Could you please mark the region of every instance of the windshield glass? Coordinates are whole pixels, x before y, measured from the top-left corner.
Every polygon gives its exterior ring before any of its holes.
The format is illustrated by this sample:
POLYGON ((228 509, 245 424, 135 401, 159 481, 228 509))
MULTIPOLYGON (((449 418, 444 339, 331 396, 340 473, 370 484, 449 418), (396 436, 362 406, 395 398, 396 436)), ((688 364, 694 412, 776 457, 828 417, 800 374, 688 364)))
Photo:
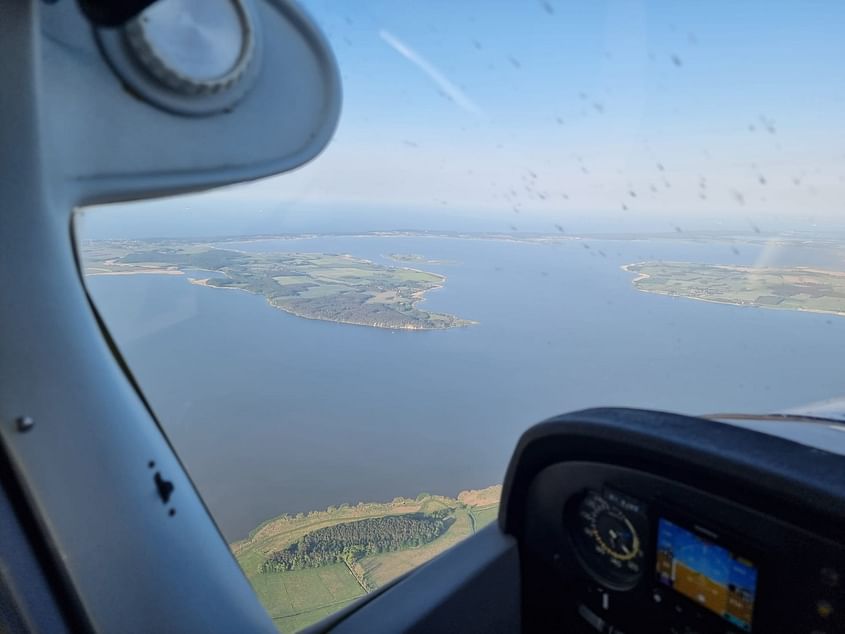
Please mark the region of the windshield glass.
POLYGON ((763 2, 365 1, 352 4, 312 0, 305 2, 332 42, 342 71, 345 104, 336 137, 323 155, 295 173, 206 194, 79 211, 75 225, 88 288, 120 350, 254 586, 281 630, 301 629, 433 556, 494 520, 506 463, 520 434, 532 423, 565 411, 608 404, 692 412, 774 412, 839 396, 845 322, 845 228, 840 213, 845 194, 845 3, 763 2))

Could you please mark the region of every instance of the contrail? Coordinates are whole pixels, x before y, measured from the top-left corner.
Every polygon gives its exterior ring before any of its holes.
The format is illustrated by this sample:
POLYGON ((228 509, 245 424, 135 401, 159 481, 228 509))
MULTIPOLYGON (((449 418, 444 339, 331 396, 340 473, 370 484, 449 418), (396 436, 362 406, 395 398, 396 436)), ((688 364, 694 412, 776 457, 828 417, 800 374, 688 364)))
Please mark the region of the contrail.
POLYGON ((448 98, 463 109, 475 115, 481 115, 482 111, 467 95, 451 82, 434 66, 423 57, 392 34, 385 30, 380 30, 379 35, 388 45, 416 66, 430 78, 448 98))

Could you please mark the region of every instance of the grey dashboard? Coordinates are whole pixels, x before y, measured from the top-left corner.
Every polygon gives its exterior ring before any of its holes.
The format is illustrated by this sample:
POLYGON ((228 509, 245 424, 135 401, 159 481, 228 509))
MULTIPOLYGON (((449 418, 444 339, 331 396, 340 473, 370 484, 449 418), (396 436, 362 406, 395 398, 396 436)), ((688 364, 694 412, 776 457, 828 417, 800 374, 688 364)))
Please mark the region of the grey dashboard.
POLYGON ((610 408, 569 414, 535 427, 524 435, 509 469, 500 521, 504 531, 517 537, 522 565, 523 622, 525 631, 615 632, 725 633, 754 632, 832 632, 845 630, 845 550, 841 540, 845 523, 845 462, 840 455, 741 427, 665 413, 610 408))

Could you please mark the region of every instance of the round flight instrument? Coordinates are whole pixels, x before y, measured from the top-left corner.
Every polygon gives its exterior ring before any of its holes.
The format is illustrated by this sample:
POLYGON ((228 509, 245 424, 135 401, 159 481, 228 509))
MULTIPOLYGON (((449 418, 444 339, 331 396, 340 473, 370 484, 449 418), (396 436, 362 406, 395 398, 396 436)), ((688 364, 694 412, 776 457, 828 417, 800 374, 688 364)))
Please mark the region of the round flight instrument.
POLYGON ((645 520, 634 510, 628 509, 595 491, 588 491, 575 509, 571 527, 577 553, 587 571, 600 582, 613 589, 626 590, 635 586, 642 576, 644 559, 645 520))

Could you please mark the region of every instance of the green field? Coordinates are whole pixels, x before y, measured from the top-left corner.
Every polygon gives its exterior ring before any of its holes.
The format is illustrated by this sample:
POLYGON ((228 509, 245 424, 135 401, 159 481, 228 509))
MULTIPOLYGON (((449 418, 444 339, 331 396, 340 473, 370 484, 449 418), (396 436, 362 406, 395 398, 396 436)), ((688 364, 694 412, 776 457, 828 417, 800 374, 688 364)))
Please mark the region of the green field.
POLYGON ((325 511, 274 518, 255 529, 246 540, 232 544, 232 550, 261 601, 281 631, 289 632, 301 629, 344 607, 366 593, 365 588, 372 591, 425 562, 477 531, 496 517, 501 485, 480 490, 463 492, 456 498, 423 494, 414 499, 398 498, 388 503, 364 503, 353 506, 331 507, 325 511), (275 552, 299 540, 303 535, 334 525, 365 519, 405 514, 405 513, 446 514, 450 522, 448 530, 437 538, 422 546, 363 557, 352 566, 342 563, 282 572, 258 572, 263 562, 275 552))
POLYGON ((250 580, 259 598, 280 630, 286 632, 295 631, 317 621, 331 613, 340 609, 365 593, 362 587, 343 563, 317 568, 276 573, 264 573, 252 576, 250 580))
POLYGON ((495 520, 498 514, 498 504, 484 507, 473 508, 470 513, 475 523, 475 527, 476 531, 495 520))
POLYGON ((634 287, 644 292, 743 306, 845 315, 845 272, 798 267, 783 268, 717 265, 677 262, 644 262, 627 265, 622 269, 637 275, 633 281, 634 287))
POLYGON ((197 271, 208 271, 219 275, 190 279, 193 283, 213 288, 237 289, 264 296, 272 306, 303 318, 382 328, 409 330, 429 330, 468 326, 475 323, 446 313, 430 312, 417 307, 428 292, 441 287, 447 281, 443 275, 410 268, 390 267, 347 255, 316 253, 296 253, 283 251, 249 252, 221 248, 215 243, 168 240, 89 241, 82 245, 82 257, 86 275, 175 274, 197 276, 197 271))

